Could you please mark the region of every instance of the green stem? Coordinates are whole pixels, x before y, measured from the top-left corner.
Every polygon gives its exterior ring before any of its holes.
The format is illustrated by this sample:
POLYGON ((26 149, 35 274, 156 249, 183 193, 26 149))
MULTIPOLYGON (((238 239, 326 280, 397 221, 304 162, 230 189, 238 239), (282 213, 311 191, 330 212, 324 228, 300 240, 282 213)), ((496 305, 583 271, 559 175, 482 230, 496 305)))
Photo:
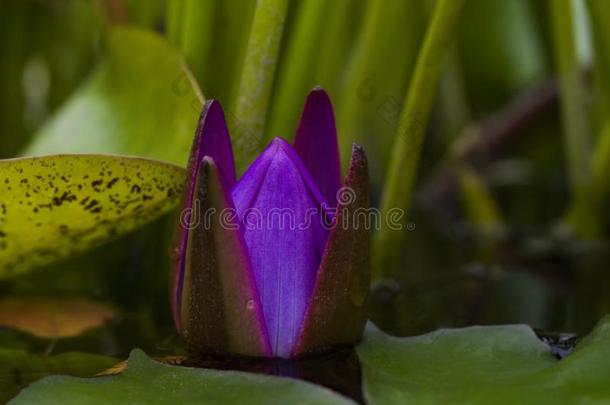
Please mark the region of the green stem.
POLYGON ((610 11, 607 0, 588 0, 587 4, 591 20, 595 57, 595 62, 593 72, 593 106, 597 122, 596 121, 595 133, 600 133, 606 124, 610 111, 610 75, 607 73, 610 72, 610 11))
POLYGON ((181 46, 181 36, 182 16, 184 12, 184 4, 182 0, 168 0, 166 21, 167 29, 167 35, 170 41, 175 45, 179 47, 181 46))
POLYGON ((288 0, 259 0, 256 5, 247 46, 244 57, 232 108, 229 112, 228 122, 235 144, 236 163, 239 169, 244 167, 249 161, 260 149, 269 101, 271 95, 273 82, 288 5, 288 0))
POLYGON ((311 88, 320 83, 312 83, 313 75, 313 67, 318 61, 317 55, 320 45, 324 40, 324 31, 319 29, 320 24, 324 24, 324 19, 328 10, 328 3, 323 0, 310 0, 299 4, 293 26, 283 53, 278 73, 277 85, 275 87, 268 132, 264 135, 267 140, 279 135, 290 138, 289 134, 294 133, 296 122, 300 113, 301 105, 297 100, 303 100, 311 88))
POLYGON ((607 7, 608 3, 604 0, 588 0, 589 14, 591 21, 595 54, 595 63, 593 71, 593 106, 596 119, 594 133, 598 135, 592 156, 592 185, 591 189, 594 213, 596 217, 603 215, 603 210, 607 202, 610 185, 608 174, 610 167, 610 77, 608 73, 610 69, 610 8, 607 7))
POLYGON ((362 0, 308 0, 298 4, 290 32, 285 33, 286 38, 282 50, 281 60, 279 64, 268 124, 265 133, 266 140, 279 135, 290 139, 295 131, 302 107, 301 103, 314 86, 321 85, 331 96, 333 100, 337 100, 337 78, 346 65, 354 36, 355 23, 362 7, 362 0))
POLYGON ((586 113, 584 107, 584 91, 574 35, 574 25, 571 0, 549 0, 555 53, 560 91, 560 99, 563 128, 563 139, 572 194, 572 206, 569 211, 568 221, 575 232, 583 237, 595 233, 596 221, 591 215, 588 205, 591 173, 589 144, 588 146, 586 113))
POLYGON ((209 97, 208 84, 214 80, 209 72, 210 62, 209 57, 214 38, 213 36, 214 6, 214 1, 183 0, 182 26, 181 41, 181 48, 195 77, 203 90, 205 98, 209 97))
POLYGON ((375 241, 373 261, 373 270, 376 278, 392 276, 392 264, 399 253, 404 237, 404 231, 397 231, 390 228, 385 220, 394 209, 404 210, 399 222, 403 230, 407 228, 407 218, 405 214, 409 209, 411 193, 415 179, 419 158, 427 124, 435 97, 445 55, 450 47, 461 10, 466 0, 438 0, 419 55, 406 99, 394 145, 382 201, 382 225, 375 241))
POLYGON ((377 0, 367 2, 364 8, 361 25, 345 73, 343 89, 339 95, 337 115, 337 124, 340 134, 339 139, 343 162, 349 161, 352 143, 357 142, 371 155, 377 158, 370 161, 369 170, 373 188, 379 188, 383 180, 391 152, 388 144, 393 138, 399 123, 399 117, 420 46, 423 39, 427 18, 426 13, 422 10, 425 5, 421 0, 377 0))
POLYGON ((501 210, 484 181, 475 171, 466 165, 458 168, 458 177, 463 204, 465 210, 469 221, 472 226, 479 234, 479 236, 488 238, 497 236, 503 232, 504 227, 504 223, 501 210))

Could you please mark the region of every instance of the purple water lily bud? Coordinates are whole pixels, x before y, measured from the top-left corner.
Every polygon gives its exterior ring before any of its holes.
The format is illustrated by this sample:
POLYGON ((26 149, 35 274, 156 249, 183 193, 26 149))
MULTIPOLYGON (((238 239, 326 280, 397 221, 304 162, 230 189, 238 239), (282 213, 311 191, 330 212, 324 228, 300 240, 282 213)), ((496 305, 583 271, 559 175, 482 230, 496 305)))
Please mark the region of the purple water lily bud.
POLYGON ((327 94, 322 89, 314 89, 307 99, 293 146, 277 137, 237 181, 229 137, 221 107, 216 101, 207 103, 202 114, 191 153, 176 244, 174 266, 173 310, 176 326, 191 351, 199 353, 227 353, 251 356, 288 358, 320 352, 359 341, 365 326, 369 285, 369 226, 356 220, 369 207, 368 168, 362 148, 354 147, 346 182, 342 184, 333 109, 327 94))

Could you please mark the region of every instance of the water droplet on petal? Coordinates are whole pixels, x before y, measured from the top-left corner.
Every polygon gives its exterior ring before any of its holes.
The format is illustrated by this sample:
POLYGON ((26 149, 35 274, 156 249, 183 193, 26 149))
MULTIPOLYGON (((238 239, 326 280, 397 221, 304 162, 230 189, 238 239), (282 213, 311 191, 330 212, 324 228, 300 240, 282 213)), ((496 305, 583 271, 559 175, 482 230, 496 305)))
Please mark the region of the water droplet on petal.
POLYGON ((247 301, 246 306, 247 310, 251 311, 255 309, 255 301, 252 299, 251 299, 247 301))

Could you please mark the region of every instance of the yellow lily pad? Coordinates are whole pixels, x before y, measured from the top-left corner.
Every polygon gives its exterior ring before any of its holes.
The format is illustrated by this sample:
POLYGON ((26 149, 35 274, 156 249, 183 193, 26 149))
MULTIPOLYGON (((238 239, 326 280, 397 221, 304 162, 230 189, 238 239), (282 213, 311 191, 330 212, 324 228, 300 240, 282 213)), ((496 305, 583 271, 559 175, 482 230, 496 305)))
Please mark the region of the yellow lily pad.
POLYGON ((88 249, 132 230, 166 213, 177 205, 184 179, 184 169, 170 164, 146 159, 115 156, 93 155, 57 155, 44 157, 14 159, 0 161, 0 278, 18 274, 34 267, 50 263, 88 249))

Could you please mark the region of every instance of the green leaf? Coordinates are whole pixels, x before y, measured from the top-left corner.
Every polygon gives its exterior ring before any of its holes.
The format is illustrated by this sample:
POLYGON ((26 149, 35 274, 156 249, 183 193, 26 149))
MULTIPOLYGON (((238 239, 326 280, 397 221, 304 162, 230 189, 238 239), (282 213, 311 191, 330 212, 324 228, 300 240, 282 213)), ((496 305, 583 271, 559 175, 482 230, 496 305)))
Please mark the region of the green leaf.
POLYGON ((214 9, 216 5, 214 1, 180 0, 171 2, 168 17, 168 34, 173 43, 177 45, 184 55, 195 77, 209 97, 206 84, 215 79, 210 69, 216 64, 211 63, 209 58, 212 45, 215 40, 213 35, 214 9))
POLYGON ((184 165, 187 159, 203 99, 184 64, 178 51, 171 47, 165 40, 153 33, 137 29, 124 27, 111 29, 107 35, 104 59, 86 83, 36 136, 33 142, 26 150, 25 154, 72 153, 117 153, 150 157, 184 165))
POLYGON ((599 220, 590 216, 589 202, 590 198, 591 166, 591 152, 585 98, 586 93, 579 60, 574 28, 574 3, 569 0, 555 0, 549 2, 550 13, 553 31, 553 40, 559 85, 564 151, 567 161, 567 169, 569 177, 572 204, 568 220, 573 229, 578 235, 586 237, 598 235, 599 220))
POLYGON ((249 33, 256 2, 239 0, 208 0, 204 2, 196 0, 168 0, 168 12, 166 16, 167 34, 171 42, 180 48, 193 72, 206 98, 213 98, 219 100, 227 111, 232 106, 231 97, 239 84, 239 78, 241 74, 241 65, 248 42, 249 33))
POLYGON ((235 146, 235 157, 238 170, 242 169, 260 149, 263 137, 263 133, 274 77, 288 6, 288 0, 261 0, 256 2, 250 33, 237 81, 238 85, 235 90, 234 103, 227 112, 227 120, 235 146))
POLYGON ((24 350, 0 349, 0 402, 4 403, 17 394, 19 390, 31 382, 51 374, 64 374, 82 376, 92 376, 116 364, 117 360, 109 357, 78 352, 66 353, 53 356, 42 356, 28 353, 24 350))
POLYGON ((459 170, 459 180, 461 195, 468 219, 474 228, 483 236, 489 236, 501 234, 504 229, 503 217, 499 207, 483 178, 465 164, 459 170))
POLYGON ((500 0, 469 0, 465 5, 460 23, 456 31, 457 44, 468 91, 468 100, 472 103, 475 114, 488 113, 501 106, 521 89, 537 84, 548 74, 545 45, 541 36, 545 29, 536 18, 533 2, 525 0, 510 1, 500 0))
POLYGON ((605 317, 591 334, 580 343, 572 354, 560 361, 553 357, 547 345, 540 341, 528 326, 522 325, 477 327, 449 330, 439 330, 422 336, 406 338, 396 338, 384 334, 372 325, 368 328, 364 341, 357 350, 362 363, 365 395, 371 404, 418 403, 544 403, 607 402, 610 397, 610 386, 606 383, 610 371, 610 317, 605 317))
MULTIPOLYGON (((435 4, 433 15, 425 36, 424 42, 420 51, 396 131, 391 158, 389 162, 382 200, 382 214, 386 215, 392 210, 401 209, 407 214, 409 210, 412 190, 415 182, 425 132, 435 99, 437 87, 445 57, 451 46, 456 25, 466 0, 438 0, 435 4)), ((374 241, 373 268, 374 278, 390 277, 397 268, 393 265, 396 252, 401 252, 405 234, 383 224, 374 241)), ((405 229, 407 225, 408 215, 401 215, 400 224, 405 229)))
POLYGON ((125 7, 127 8, 130 19, 134 24, 152 29, 154 30, 157 27, 162 24, 167 7, 167 0, 125 0, 125 7))
POLYGON ((610 112, 610 77, 607 73, 610 69, 610 9, 604 0, 588 0, 587 3, 591 24, 595 57, 593 68, 593 106, 597 125, 596 132, 600 132, 608 121, 608 112, 610 112))
POLYGON ((170 164, 141 158, 95 155, 59 155, 43 157, 0 160, 0 278, 25 271, 35 266, 47 264, 85 250, 136 228, 167 212, 176 206, 184 180, 184 169, 170 164))
POLYGON ((329 92, 334 100, 338 100, 339 78, 348 63, 348 57, 356 35, 357 22, 363 8, 362 0, 339 0, 330 2, 322 0, 300 2, 297 6, 293 23, 288 26, 280 58, 268 124, 264 136, 267 141, 278 135, 291 140, 296 131, 298 119, 303 107, 302 102, 313 88, 319 85, 329 92), (325 29, 321 30, 322 25, 325 29))
POLYGON ((363 146, 369 155, 378 157, 371 160, 371 178, 373 186, 379 186, 383 180, 391 152, 390 145, 399 125, 399 116, 418 51, 421 45, 426 19, 423 2, 412 0, 395 1, 391 0, 367 2, 363 15, 362 28, 358 35, 349 66, 346 68, 345 89, 337 103, 337 123, 339 130, 339 138, 343 160, 349 157, 352 142, 356 142, 363 146))
POLYGON ((190 368, 165 365, 152 360, 139 350, 134 350, 130 357, 127 369, 121 375, 92 379, 87 379, 59 376, 48 377, 32 385, 13 400, 11 404, 28 404, 32 403, 63 404, 153 403, 158 404, 201 403, 228 404, 240 403, 257 404, 285 404, 289 403, 310 404, 347 404, 351 402, 324 388, 296 380, 241 372, 190 368))

